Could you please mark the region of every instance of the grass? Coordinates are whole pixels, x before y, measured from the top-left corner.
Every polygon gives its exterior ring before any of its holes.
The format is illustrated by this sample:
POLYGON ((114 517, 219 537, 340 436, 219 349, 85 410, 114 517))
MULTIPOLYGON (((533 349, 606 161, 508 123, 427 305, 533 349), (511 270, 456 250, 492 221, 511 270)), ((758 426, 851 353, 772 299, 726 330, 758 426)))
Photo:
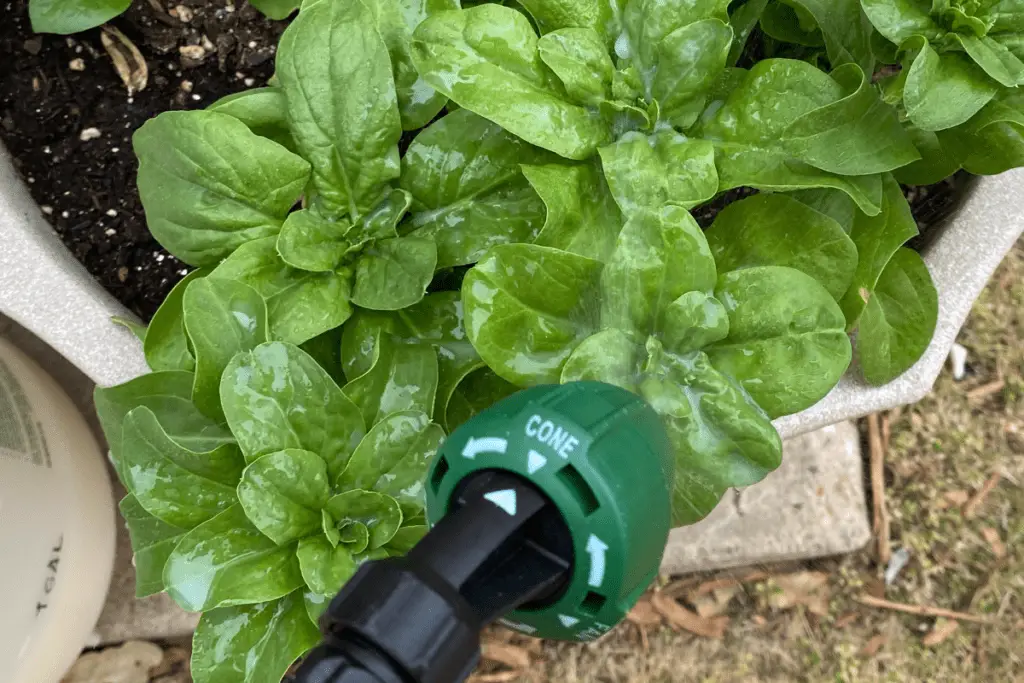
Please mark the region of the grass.
MULTIPOLYGON (((890 412, 891 438, 886 457, 887 496, 893 549, 907 548, 911 558, 892 586, 886 588, 872 547, 848 557, 764 569, 774 575, 810 570, 828 573, 828 613, 819 617, 802 605, 780 610, 777 580, 744 583, 737 594, 723 598, 730 625, 722 640, 702 638, 661 625, 644 628, 628 622, 597 643, 582 645, 532 642, 500 631, 489 635, 493 655, 477 675, 480 681, 557 681, 561 683, 760 682, 805 681, 814 683, 1024 681, 1024 390, 1024 242, 1008 255, 973 311, 958 341, 968 349, 968 376, 958 383, 944 371, 930 396, 913 406, 890 412), (964 623, 939 643, 927 646, 925 635, 945 622, 859 605, 853 597, 866 592, 892 601, 933 606, 992 616, 995 625, 964 623), (997 472, 1000 479, 972 516, 964 513, 961 506, 997 472), (492 660, 510 659, 501 647, 529 653, 530 668, 513 670, 492 660)), ((741 576, 750 570, 736 570, 724 575, 741 576)))

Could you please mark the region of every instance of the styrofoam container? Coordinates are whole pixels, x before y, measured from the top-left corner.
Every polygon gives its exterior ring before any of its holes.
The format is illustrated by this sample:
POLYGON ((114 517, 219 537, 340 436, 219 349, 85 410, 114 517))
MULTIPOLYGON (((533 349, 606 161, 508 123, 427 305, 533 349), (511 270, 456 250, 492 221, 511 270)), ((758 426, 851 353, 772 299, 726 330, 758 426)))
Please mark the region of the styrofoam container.
POLYGON ((84 418, 56 382, 9 341, 0 337, 0 616, 0 681, 7 683, 57 683, 75 660, 92 631, 105 600, 114 564, 115 518, 111 488, 101 451, 84 418))

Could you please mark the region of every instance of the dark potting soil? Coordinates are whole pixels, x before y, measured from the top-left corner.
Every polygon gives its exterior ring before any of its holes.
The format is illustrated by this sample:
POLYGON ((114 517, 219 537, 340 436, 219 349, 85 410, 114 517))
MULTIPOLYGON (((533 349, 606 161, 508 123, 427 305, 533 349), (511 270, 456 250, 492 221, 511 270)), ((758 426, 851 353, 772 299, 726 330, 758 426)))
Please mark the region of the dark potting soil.
MULTIPOLYGON (((186 266, 165 252, 149 234, 135 184, 137 165, 131 146, 131 134, 148 119, 164 110, 202 108, 226 94, 264 85, 272 74, 276 43, 287 22, 271 22, 242 0, 136 0, 126 14, 111 22, 141 52, 149 72, 145 89, 130 94, 103 44, 99 28, 69 37, 31 33, 26 0, 0 0, 0 137, 36 200, 64 243, 102 285, 130 309, 148 321, 173 285, 188 271, 186 266)), ((907 188, 912 208, 924 228, 939 222, 956 205, 963 182, 958 177, 927 188, 907 188)), ((698 222, 706 228, 724 206, 755 191, 740 187, 693 211, 698 222)), ((413 136, 406 134, 401 143, 406 146, 413 136)))
POLYGON ((126 14, 111 23, 140 50, 149 72, 146 88, 130 95, 102 42, 99 28, 69 37, 31 33, 26 0, 0 0, 0 137, 37 202, 64 243, 102 285, 129 308, 148 321, 171 287, 183 276, 186 266, 165 252, 148 233, 135 184, 137 165, 131 146, 131 134, 148 119, 164 110, 202 108, 226 94, 264 85, 272 73, 277 40, 287 23, 268 20, 242 0, 136 0, 126 14))

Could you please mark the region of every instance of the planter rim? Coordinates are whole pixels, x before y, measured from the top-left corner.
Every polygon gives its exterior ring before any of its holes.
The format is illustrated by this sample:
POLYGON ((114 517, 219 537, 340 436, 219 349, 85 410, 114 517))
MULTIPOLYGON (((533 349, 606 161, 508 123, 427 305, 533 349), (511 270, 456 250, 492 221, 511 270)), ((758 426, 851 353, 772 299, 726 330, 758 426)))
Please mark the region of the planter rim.
MULTIPOLYGON (((38 336, 100 386, 120 384, 148 371, 140 344, 129 330, 110 321, 111 316, 137 318, 96 282, 64 246, 31 197, 5 150, 0 144, 0 238, 5 246, 0 252, 0 312, 38 336)), ((924 355, 911 369, 887 385, 871 387, 862 380, 855 364, 825 398, 806 410, 773 421, 782 438, 789 438, 835 423, 922 399, 930 390, 971 307, 999 263, 1024 230, 1024 169, 1015 169, 998 176, 978 178, 964 194, 962 202, 921 253, 939 292, 939 318, 934 337, 924 355)))
POLYGON ((919 401, 930 392, 972 307, 1001 261, 1024 231, 1024 167, 995 176, 978 177, 967 189, 959 205, 926 246, 921 253, 938 290, 939 312, 935 333, 925 353, 908 371, 887 384, 875 388, 864 381, 855 362, 829 394, 816 404, 801 412, 774 420, 774 424, 783 438, 789 438, 849 419, 919 401))

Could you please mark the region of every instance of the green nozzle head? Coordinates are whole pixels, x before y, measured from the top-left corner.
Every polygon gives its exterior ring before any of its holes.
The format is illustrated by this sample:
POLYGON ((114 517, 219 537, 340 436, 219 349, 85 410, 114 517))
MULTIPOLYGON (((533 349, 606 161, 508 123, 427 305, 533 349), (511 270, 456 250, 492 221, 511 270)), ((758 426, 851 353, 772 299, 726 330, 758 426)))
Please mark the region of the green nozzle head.
POLYGON ((670 488, 674 462, 660 418, 640 397, 618 387, 593 381, 532 387, 501 401, 459 427, 441 448, 430 467, 427 489, 427 518, 432 525, 446 515, 457 483, 478 470, 506 470, 529 480, 556 505, 571 532, 574 558, 570 581, 556 599, 539 607, 521 608, 501 622, 508 627, 542 638, 582 641, 594 640, 622 620, 657 574, 670 526, 670 488))

